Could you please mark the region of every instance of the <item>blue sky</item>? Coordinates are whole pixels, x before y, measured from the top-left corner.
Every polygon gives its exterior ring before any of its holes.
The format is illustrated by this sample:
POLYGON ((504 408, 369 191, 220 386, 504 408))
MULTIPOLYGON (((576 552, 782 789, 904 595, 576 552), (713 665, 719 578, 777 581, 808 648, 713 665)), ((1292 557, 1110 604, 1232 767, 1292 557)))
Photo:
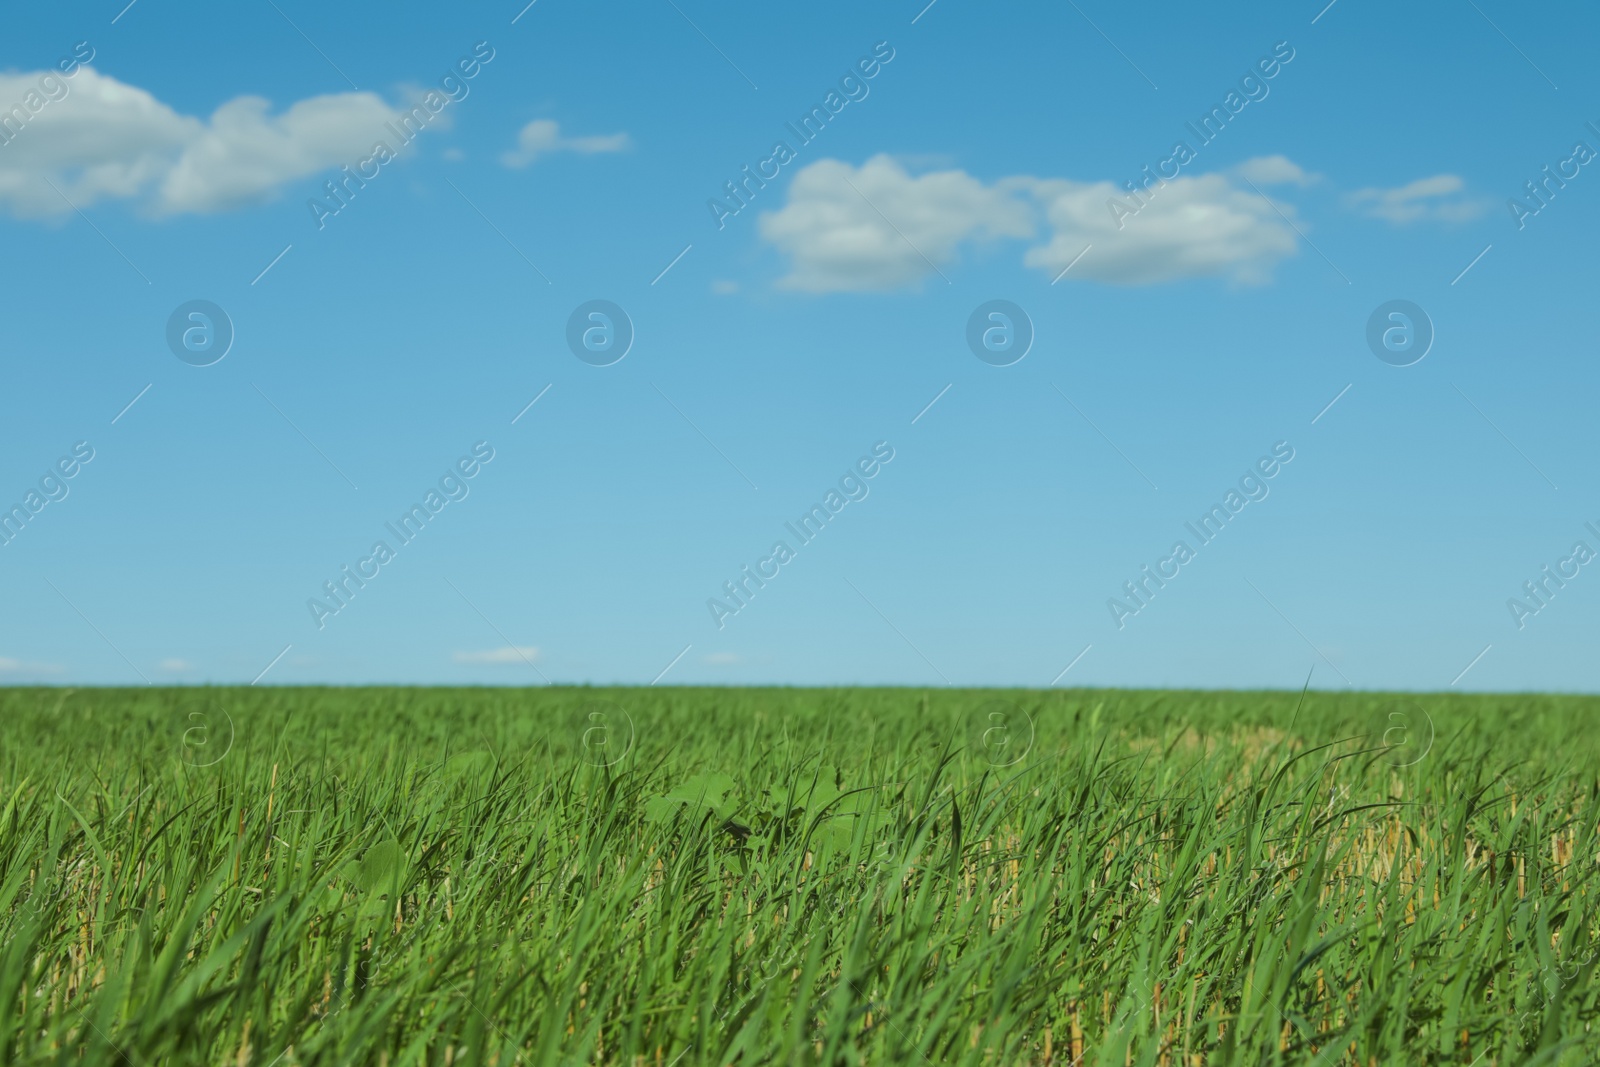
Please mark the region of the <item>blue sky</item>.
POLYGON ((1593 234, 1600 219, 1594 10, 1570 3, 1528 12, 1494 0, 1382 8, 1358 0, 1206 9, 1109 4, 821 3, 753 9, 709 0, 432 7, 262 1, 226 7, 144 0, 19 9, 0 45, 0 238, 4 238, 5 412, 0 428, 0 507, 20 506, 0 555, 0 683, 701 683, 1246 686, 1369 688, 1595 691, 1600 572, 1574 544, 1600 551, 1600 481, 1593 462, 1593 234), (1368 347, 1368 318, 1393 299, 1420 306, 1435 336, 1421 361, 1397 367, 1368 347), (999 367, 968 348, 968 318, 993 299, 1022 308, 1034 337, 1024 359, 999 367), (624 358, 578 358, 567 341, 573 311, 598 299, 623 309, 634 335, 624 358), (221 307, 235 335, 224 357, 177 358, 166 337, 173 313, 196 299, 221 307), (773 575, 741 605, 723 591, 747 567, 773 575), (340 604, 323 591, 348 566, 371 576, 340 604), (809 544, 787 529, 817 503, 830 518, 809 544), (409 544, 387 528, 416 504, 429 516, 409 544), (1208 544, 1187 529, 1216 504, 1228 520, 1208 544), (737 205, 724 188, 749 172, 768 175, 737 205), (791 126, 817 108, 819 132, 806 144, 791 126), (1173 575, 1129 597, 1145 566, 1173 575), (324 185, 362 173, 339 205, 324 185))

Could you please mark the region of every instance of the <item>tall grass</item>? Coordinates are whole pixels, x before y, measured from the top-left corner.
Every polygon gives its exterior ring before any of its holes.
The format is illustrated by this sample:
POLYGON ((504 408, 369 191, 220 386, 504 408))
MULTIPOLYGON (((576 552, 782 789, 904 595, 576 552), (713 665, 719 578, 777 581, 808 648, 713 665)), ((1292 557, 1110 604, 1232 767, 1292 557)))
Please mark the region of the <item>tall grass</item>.
POLYGON ((23 1064, 708 1064, 1592 1064, 1600 1061, 1596 864, 1600 701, 1576 698, 1068 691, 188 689, 184 690, 0 690, 0 1062, 23 1064))

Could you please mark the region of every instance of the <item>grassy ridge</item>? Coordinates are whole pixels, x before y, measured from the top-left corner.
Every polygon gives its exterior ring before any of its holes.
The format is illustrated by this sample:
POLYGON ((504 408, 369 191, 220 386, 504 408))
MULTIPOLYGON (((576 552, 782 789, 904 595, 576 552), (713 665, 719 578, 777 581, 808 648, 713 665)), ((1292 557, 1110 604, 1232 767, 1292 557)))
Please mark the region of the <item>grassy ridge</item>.
POLYGON ((0 690, 0 1062, 103 1064, 884 1064, 1587 1064, 1600 1062, 1600 921, 1596 883, 1600 700, 1565 698, 1098 691, 185 689, 181 690, 0 690))

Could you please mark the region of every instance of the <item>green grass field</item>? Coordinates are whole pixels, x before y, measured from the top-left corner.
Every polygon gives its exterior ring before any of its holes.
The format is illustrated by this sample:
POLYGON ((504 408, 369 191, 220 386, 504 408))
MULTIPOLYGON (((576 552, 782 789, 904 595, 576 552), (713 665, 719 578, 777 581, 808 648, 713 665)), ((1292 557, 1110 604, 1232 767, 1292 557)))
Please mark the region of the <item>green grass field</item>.
POLYGON ((1600 699, 1105 691, 229 689, 0 691, 0 1062, 147 1065, 544 1064, 690 1065, 765 1064, 1593 1064, 1600 1061, 1600 895, 1596 888, 1600 699))

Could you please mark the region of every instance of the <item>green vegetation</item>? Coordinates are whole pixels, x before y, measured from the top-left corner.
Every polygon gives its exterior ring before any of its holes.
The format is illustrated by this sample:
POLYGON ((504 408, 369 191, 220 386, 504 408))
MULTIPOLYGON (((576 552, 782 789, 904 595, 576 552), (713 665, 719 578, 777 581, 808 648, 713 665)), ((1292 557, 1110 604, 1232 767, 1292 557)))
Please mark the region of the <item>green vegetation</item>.
POLYGON ((1596 889, 1600 701, 1585 698, 1096 691, 561 689, 533 690, 292 689, 0 690, 0 1062, 114 1065, 581 1064, 649 1065, 868 1064, 1580 1064, 1600 1063, 1600 895, 1596 889))

